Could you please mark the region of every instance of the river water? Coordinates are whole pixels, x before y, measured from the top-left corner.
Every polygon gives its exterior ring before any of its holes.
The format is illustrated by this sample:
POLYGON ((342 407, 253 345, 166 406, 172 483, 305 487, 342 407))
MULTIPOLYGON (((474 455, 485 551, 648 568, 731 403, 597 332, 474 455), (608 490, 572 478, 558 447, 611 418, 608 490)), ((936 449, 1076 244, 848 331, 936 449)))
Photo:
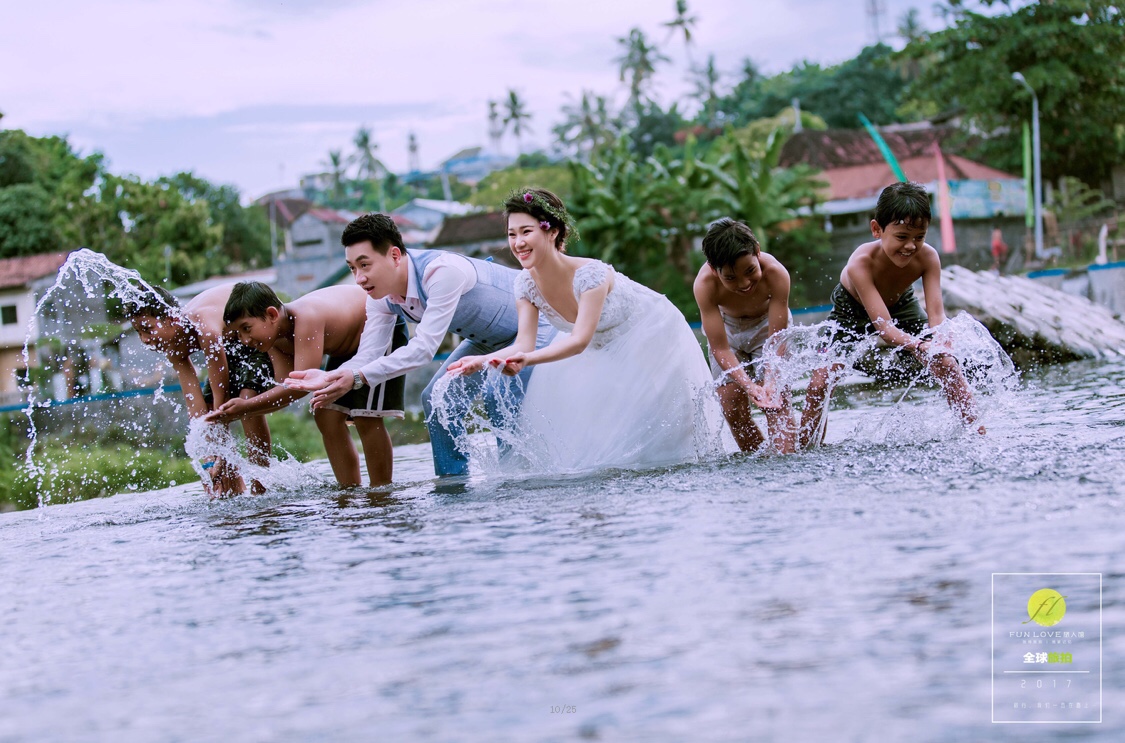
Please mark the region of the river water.
MULTIPOLYGON (((844 389, 833 408, 824 449, 789 457, 749 457, 647 472, 612 472, 561 480, 472 480, 441 485, 432 478, 427 446, 396 451, 396 486, 389 492, 319 488, 208 502, 197 485, 57 506, 0 516, 0 704, 0 741, 571 741, 859 741, 1118 740, 1125 721, 1125 614, 1121 586, 1125 540, 1125 364, 1074 364, 1030 375, 981 437, 932 424, 951 416, 931 390, 917 390, 896 406, 899 393, 844 389), (1101 699, 1089 674, 1073 694, 1101 724, 992 724, 993 573, 1101 573, 1101 699)), ((1060 628, 1094 625, 1099 603, 1075 594, 1060 628)), ((1090 662, 1097 648, 1088 640, 1072 647, 1076 662, 1090 662)))

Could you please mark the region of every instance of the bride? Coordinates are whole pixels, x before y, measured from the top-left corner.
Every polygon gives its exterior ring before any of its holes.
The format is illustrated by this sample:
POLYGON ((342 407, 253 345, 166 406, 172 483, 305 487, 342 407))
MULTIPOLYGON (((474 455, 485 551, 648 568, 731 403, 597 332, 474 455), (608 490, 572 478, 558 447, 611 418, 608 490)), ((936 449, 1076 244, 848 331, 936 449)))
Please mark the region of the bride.
POLYGON ((636 467, 691 461, 720 450, 721 414, 701 347, 680 311, 666 297, 635 282, 599 260, 567 256, 564 246, 574 227, 562 201, 547 189, 527 189, 516 192, 504 203, 510 249, 524 269, 514 282, 520 327, 514 345, 489 355, 465 357, 448 367, 449 374, 473 374, 489 367, 508 375, 518 374, 524 367, 537 365, 507 441, 535 464, 552 471, 574 472, 607 467, 636 467), (560 332, 551 345, 535 351, 535 333, 540 311, 560 332))

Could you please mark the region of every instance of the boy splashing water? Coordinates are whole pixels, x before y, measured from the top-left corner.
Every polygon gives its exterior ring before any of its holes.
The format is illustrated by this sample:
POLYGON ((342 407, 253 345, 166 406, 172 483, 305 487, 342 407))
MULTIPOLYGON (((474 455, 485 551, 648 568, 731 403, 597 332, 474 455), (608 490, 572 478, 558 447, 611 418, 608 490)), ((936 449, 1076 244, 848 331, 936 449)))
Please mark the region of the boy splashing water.
MULTIPOLYGON (((828 319, 836 324, 831 340, 833 347, 847 349, 871 334, 877 334, 889 345, 907 349, 938 381, 949 404, 967 426, 978 418, 970 390, 955 359, 948 349, 920 337, 928 321, 932 329, 946 321, 940 283, 941 269, 938 252, 924 241, 931 219, 929 195, 916 183, 898 182, 884 189, 880 195, 870 225, 874 240, 858 247, 851 256, 832 295, 833 307, 828 319), (924 314, 914 294, 912 284, 921 278, 927 307, 924 314)), ((834 364, 814 371, 807 389, 800 431, 801 447, 822 443, 824 435, 824 414, 833 379, 837 379, 844 365, 834 364)), ((983 435, 986 429, 981 425, 977 431, 983 435)))

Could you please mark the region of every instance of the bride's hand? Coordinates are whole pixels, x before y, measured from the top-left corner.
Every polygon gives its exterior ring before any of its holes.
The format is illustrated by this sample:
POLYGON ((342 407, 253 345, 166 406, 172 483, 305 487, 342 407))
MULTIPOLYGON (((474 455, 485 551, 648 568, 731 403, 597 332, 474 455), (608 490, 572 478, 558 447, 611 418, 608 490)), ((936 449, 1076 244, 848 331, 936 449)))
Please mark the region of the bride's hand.
POLYGON ((487 360, 487 356, 466 356, 449 364, 446 370, 446 374, 455 374, 466 375, 478 372, 483 369, 487 360))
POLYGON ((504 375, 511 376, 518 375, 527 365, 527 358, 528 354, 521 352, 511 355, 502 362, 503 366, 501 370, 504 375))

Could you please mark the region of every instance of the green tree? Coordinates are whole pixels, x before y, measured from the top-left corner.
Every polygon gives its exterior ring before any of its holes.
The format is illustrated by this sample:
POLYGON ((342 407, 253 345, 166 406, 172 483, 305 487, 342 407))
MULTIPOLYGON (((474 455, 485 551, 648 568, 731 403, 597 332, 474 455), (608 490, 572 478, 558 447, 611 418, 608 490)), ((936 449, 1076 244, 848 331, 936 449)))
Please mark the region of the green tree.
POLYGON ((241 195, 238 189, 231 185, 216 185, 190 172, 182 172, 170 177, 158 179, 157 184, 170 186, 175 189, 191 204, 200 202, 206 205, 211 225, 221 229, 220 252, 223 257, 216 269, 229 270, 228 262, 244 268, 268 265, 271 258, 268 217, 263 207, 257 206, 244 207, 241 203, 241 195))
POLYGON ((583 157, 587 157, 596 149, 610 142, 613 136, 613 126, 605 97, 584 90, 581 99, 577 104, 571 103, 563 106, 564 120, 553 128, 558 142, 562 145, 575 151, 583 157))
MULTIPOLYGON (((1075 175, 1090 183, 1101 183, 1123 156, 1121 123, 1125 117, 1125 15, 1118 4, 1099 0, 1055 0, 1028 4, 1016 8, 1004 3, 1009 12, 996 14, 971 11, 967 3, 953 2, 944 7, 953 24, 907 46, 902 54, 915 59, 935 58, 935 64, 925 67, 906 93, 913 99, 939 108, 963 108, 965 127, 988 135, 980 141, 977 156, 1004 170, 1017 173, 1021 168, 1021 124, 1030 119, 1031 103, 1027 92, 1010 77, 1020 71, 1039 97, 1044 177, 1052 181, 1064 175, 1075 175)), ((997 2, 986 0, 972 4, 978 9, 993 8, 997 2)))
POLYGON ((505 107, 505 114, 503 120, 504 128, 510 127, 517 140, 517 153, 522 154, 522 136, 525 131, 530 131, 530 127, 527 122, 532 118, 532 114, 526 110, 526 104, 519 96, 515 90, 508 90, 508 97, 504 103, 505 107))
POLYGON ((719 100, 718 85, 721 76, 716 66, 714 55, 709 55, 706 65, 692 71, 693 81, 695 88, 693 97, 700 103, 701 119, 707 126, 712 127, 716 126, 719 100))
POLYGON ((669 39, 678 32, 682 35, 689 62, 689 68, 691 64, 692 29, 698 21, 698 17, 689 15, 687 0, 676 0, 675 7, 675 16, 673 20, 662 24, 669 29, 669 39))
POLYGON ((475 192, 466 200, 469 204, 495 210, 500 208, 503 201, 512 190, 529 185, 548 189, 561 197, 565 202, 569 200, 572 190, 572 176, 570 168, 565 165, 549 165, 531 168, 517 166, 491 172, 477 184, 475 192))
POLYGON ((617 41, 622 50, 621 55, 615 60, 619 66, 619 78, 621 82, 628 82, 630 91, 629 100, 632 105, 639 108, 643 96, 656 70, 656 64, 669 61, 667 57, 660 53, 656 46, 649 44, 645 35, 641 29, 633 27, 627 37, 619 37, 617 41))
POLYGON ((32 183, 20 183, 0 188, 0 258, 23 256, 64 249, 54 224, 50 194, 42 187, 32 183))

